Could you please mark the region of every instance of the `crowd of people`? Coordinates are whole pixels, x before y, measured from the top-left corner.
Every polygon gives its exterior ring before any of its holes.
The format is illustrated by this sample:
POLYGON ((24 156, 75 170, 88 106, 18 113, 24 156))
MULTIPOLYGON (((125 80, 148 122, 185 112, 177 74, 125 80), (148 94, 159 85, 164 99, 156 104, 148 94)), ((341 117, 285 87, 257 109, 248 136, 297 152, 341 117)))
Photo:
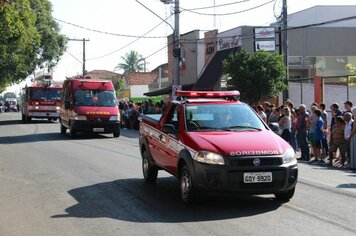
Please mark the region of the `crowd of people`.
MULTIPOLYGON (((308 107, 302 103, 299 107, 295 107, 292 101, 287 100, 283 105, 279 106, 266 102, 253 106, 258 115, 272 128, 277 127, 276 132, 293 147, 296 152, 300 151, 301 155, 300 160, 323 163, 330 165, 338 164, 343 167, 348 167, 350 162, 351 152, 351 138, 356 135, 356 125, 353 125, 356 114, 356 108, 351 101, 346 101, 342 109, 336 102, 329 107, 331 115, 326 111, 326 104, 322 103, 313 103, 308 107)), ((120 101, 119 106, 123 122, 123 126, 129 129, 139 129, 139 121, 143 114, 161 114, 166 106, 163 100, 154 103, 151 99, 145 101, 134 103, 130 101, 120 101)))
POLYGON ((354 125, 354 119, 356 116, 356 108, 351 101, 346 101, 342 109, 336 102, 329 107, 331 114, 331 120, 326 110, 326 104, 322 103, 312 103, 308 109, 303 103, 297 109, 289 99, 283 105, 278 107, 268 102, 254 106, 255 110, 264 121, 272 128, 278 126, 277 131, 283 139, 290 143, 294 150, 301 152, 301 160, 328 164, 332 166, 337 162, 342 167, 349 167, 351 155, 356 155, 356 153, 352 154, 353 150, 351 141, 356 132, 356 125, 354 125))
POLYGON ((123 122, 123 126, 129 129, 134 129, 138 130, 139 128, 139 121, 143 114, 162 114, 164 109, 165 109, 166 105, 162 99, 160 102, 155 103, 150 99, 144 101, 135 103, 130 101, 119 101, 119 108, 121 112, 122 122, 123 122))

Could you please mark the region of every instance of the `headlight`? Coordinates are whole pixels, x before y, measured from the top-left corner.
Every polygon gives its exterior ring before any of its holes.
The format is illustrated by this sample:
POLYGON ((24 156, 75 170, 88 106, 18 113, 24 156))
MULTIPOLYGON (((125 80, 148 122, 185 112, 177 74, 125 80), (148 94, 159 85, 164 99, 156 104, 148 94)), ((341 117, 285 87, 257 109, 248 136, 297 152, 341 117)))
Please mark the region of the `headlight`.
POLYGON ((87 120, 86 116, 81 116, 76 113, 73 113, 73 116, 75 120, 87 120))
POLYGON ((285 164, 293 162, 297 162, 296 161, 295 153, 293 148, 289 148, 284 154, 283 157, 283 163, 285 164))
POLYGON ((112 121, 120 121, 120 116, 118 115, 116 116, 111 116, 109 120, 112 121))
POLYGON ((212 164, 221 165, 225 165, 224 158, 220 155, 212 152, 206 151, 199 151, 201 152, 197 152, 193 157, 194 160, 203 163, 212 164))
POLYGON ((57 105, 56 110, 60 110, 60 107, 58 106, 57 105))

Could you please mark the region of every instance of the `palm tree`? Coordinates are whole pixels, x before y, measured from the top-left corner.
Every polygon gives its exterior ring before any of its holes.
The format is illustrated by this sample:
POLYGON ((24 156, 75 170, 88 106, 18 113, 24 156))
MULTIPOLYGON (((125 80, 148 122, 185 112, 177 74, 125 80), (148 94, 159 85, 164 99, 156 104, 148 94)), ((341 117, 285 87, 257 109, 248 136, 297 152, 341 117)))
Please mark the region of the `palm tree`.
POLYGON ((124 72, 124 74, 135 72, 145 71, 144 70, 145 66, 144 65, 145 62, 143 57, 135 51, 131 50, 130 52, 125 54, 126 55, 121 57, 123 63, 119 63, 115 68, 116 69, 125 71, 124 72))

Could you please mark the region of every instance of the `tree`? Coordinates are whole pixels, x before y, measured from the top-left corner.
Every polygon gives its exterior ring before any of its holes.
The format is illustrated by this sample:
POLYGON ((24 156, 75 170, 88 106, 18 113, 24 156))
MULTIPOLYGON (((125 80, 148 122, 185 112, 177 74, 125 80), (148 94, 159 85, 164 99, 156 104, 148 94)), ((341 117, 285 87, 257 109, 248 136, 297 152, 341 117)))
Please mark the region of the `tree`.
POLYGON ((124 75, 125 74, 129 73, 136 72, 144 71, 145 66, 144 65, 144 60, 142 56, 143 55, 139 55, 138 52, 134 51, 131 50, 130 52, 125 54, 125 56, 121 57, 123 63, 119 63, 115 68, 116 69, 123 70, 124 75))
POLYGON ((8 85, 22 81, 36 69, 36 67, 44 66, 50 69, 58 62, 59 58, 65 51, 66 40, 64 36, 59 33, 59 28, 57 24, 54 20, 51 14, 52 10, 52 4, 47 0, 14 0, 0 5, 0 91, 3 91, 8 85))
POLYGON ((286 69, 283 63, 283 56, 263 51, 257 51, 254 55, 250 55, 247 51, 243 50, 241 52, 230 54, 228 58, 224 60, 223 64, 224 66, 224 73, 228 75, 230 78, 227 82, 227 86, 229 90, 239 90, 241 94, 242 99, 252 104, 256 103, 264 99, 278 95, 283 90, 287 89, 287 86, 284 82, 286 71, 286 69))

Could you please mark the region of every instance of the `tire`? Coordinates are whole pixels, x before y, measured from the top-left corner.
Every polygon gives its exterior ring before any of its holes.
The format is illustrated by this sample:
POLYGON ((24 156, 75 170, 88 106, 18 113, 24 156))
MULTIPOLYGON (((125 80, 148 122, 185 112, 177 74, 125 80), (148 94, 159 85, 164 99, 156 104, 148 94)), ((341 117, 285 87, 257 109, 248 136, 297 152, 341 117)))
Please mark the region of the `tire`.
POLYGON ((185 164, 180 171, 179 180, 180 189, 181 197, 184 203, 187 204, 192 204, 196 203, 200 200, 199 193, 195 188, 192 179, 191 174, 188 167, 185 164))
POLYGON ((277 200, 284 201, 289 201, 293 196, 295 192, 295 187, 293 187, 293 188, 289 190, 286 192, 278 193, 274 194, 277 200))
POLYGON ((25 122, 26 121, 26 117, 23 113, 22 115, 22 121, 25 122))
POLYGON ((117 129, 113 131, 113 136, 115 137, 119 137, 120 135, 120 128, 117 128, 117 129))
POLYGON ((76 138, 77 133, 74 127, 74 124, 73 126, 71 122, 70 126, 69 131, 70 129, 69 133, 70 131, 70 137, 72 138, 76 138))
POLYGON ((60 130, 61 134, 66 134, 66 127, 62 125, 64 124, 60 123, 60 130))
POLYGON ((31 120, 32 118, 28 116, 26 116, 26 122, 31 122, 31 120))
POLYGON ((145 149, 142 154, 142 166, 143 176, 146 183, 155 183, 156 179, 157 179, 158 171, 157 167, 153 164, 149 158, 148 153, 145 149))

